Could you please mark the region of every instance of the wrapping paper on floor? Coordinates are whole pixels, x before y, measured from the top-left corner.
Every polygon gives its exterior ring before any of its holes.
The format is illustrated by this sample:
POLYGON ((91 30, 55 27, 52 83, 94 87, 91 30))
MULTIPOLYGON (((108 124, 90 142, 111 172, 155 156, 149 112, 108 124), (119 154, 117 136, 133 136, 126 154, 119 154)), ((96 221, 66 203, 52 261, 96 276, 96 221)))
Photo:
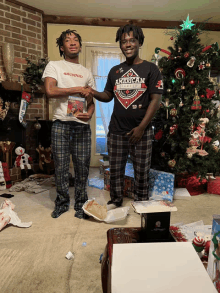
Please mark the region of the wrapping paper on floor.
POLYGON ((22 223, 18 216, 14 211, 15 206, 11 201, 6 199, 1 205, 0 208, 0 232, 6 225, 11 224, 15 226, 22 227, 26 228, 31 226, 32 224, 32 222, 22 223))
POLYGON ((91 200, 86 201, 82 208, 87 215, 91 216, 95 219, 99 221, 103 221, 107 223, 110 223, 123 220, 125 219, 128 213, 129 209, 129 207, 123 207, 117 208, 113 210, 107 211, 107 209, 106 204, 103 205, 99 203, 94 199, 89 199, 91 200))

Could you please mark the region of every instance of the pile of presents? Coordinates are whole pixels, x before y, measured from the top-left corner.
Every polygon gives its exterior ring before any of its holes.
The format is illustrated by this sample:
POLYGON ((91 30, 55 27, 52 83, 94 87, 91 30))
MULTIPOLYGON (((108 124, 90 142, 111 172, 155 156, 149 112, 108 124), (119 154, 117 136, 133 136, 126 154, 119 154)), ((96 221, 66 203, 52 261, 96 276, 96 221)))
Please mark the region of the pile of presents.
MULTIPOLYGON (((183 173, 179 175, 175 176, 174 174, 157 170, 150 169, 149 176, 149 196, 156 200, 162 200, 173 201, 174 191, 174 186, 180 188, 186 188, 190 195, 198 195, 206 192, 212 194, 220 194, 220 177, 216 176, 216 178, 212 177, 214 176, 207 177, 207 179, 200 180, 196 174, 190 175, 187 173, 183 173)), ((134 199, 134 171, 132 163, 127 162, 125 172, 124 196, 134 199)), ((102 153, 103 158, 100 162, 100 174, 104 174, 104 189, 108 191, 110 190, 110 172, 108 158, 108 153, 102 153)))

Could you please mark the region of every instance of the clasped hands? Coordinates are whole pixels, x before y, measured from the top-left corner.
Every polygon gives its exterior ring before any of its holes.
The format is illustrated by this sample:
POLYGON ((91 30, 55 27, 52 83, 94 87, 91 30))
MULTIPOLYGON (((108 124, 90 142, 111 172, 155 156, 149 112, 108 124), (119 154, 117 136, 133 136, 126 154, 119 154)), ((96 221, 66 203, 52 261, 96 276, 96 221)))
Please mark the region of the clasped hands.
POLYGON ((92 99, 94 95, 94 91, 91 87, 87 86, 86 87, 82 87, 81 91, 80 95, 81 93, 81 96, 86 98, 86 100, 92 99))

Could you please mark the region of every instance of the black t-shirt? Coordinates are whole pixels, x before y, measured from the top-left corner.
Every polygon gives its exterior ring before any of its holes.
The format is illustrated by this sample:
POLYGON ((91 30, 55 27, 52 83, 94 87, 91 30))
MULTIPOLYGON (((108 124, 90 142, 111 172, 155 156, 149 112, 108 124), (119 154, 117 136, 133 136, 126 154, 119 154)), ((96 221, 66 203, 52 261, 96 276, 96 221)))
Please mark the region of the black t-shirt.
POLYGON ((114 96, 114 107, 109 126, 109 132, 120 135, 124 135, 140 124, 145 115, 150 102, 150 98, 149 95, 154 93, 159 94, 163 94, 163 84, 160 72, 157 66, 150 62, 144 60, 142 63, 138 64, 129 65, 125 62, 115 66, 110 70, 105 88, 106 91, 113 92, 114 96))

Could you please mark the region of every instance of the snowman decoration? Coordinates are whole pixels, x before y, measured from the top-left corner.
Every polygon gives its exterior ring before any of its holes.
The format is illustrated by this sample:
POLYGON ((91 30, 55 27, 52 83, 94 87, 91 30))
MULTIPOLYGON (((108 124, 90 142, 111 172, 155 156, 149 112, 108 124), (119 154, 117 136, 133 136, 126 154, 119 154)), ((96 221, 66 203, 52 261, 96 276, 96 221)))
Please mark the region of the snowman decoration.
POLYGON ((15 150, 15 152, 17 156, 14 164, 16 168, 17 167, 20 167, 21 169, 21 175, 23 181, 26 177, 28 177, 34 173, 31 167, 30 162, 34 161, 33 160, 29 155, 25 153, 25 149, 22 147, 17 147, 15 150), (25 166, 27 166, 27 175, 29 176, 26 176, 26 173, 25 166))

